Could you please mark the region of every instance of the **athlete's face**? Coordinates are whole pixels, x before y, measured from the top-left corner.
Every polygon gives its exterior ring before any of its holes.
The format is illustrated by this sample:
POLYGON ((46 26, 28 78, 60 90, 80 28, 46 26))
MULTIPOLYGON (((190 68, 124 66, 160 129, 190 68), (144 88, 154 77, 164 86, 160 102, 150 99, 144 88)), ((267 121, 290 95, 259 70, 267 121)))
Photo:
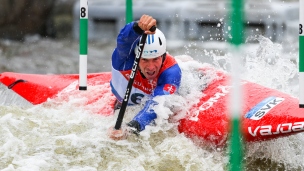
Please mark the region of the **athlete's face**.
POLYGON ((162 63, 162 56, 159 56, 159 57, 151 59, 149 59, 141 58, 139 62, 139 67, 141 71, 146 78, 150 80, 156 78, 160 70, 162 63))

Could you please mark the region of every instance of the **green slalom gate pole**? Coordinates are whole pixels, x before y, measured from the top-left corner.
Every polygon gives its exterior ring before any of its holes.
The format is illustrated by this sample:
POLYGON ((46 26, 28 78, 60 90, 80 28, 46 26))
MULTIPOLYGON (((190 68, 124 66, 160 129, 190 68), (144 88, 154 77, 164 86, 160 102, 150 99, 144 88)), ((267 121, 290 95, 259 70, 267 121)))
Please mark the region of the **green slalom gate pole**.
POLYGON ((241 127, 240 118, 242 110, 242 102, 241 98, 242 90, 240 87, 240 70, 239 72, 240 66, 239 44, 240 46, 243 42, 243 4, 242 0, 232 0, 231 7, 230 21, 231 29, 231 34, 232 38, 231 39, 232 49, 235 55, 232 56, 232 65, 231 69, 232 75, 231 81, 232 87, 232 93, 230 103, 231 122, 230 125, 230 140, 229 167, 230 171, 241 171, 243 168, 242 163, 243 153, 242 134, 240 130, 241 127))
POLYGON ((300 92, 299 101, 299 106, 300 108, 304 108, 304 27, 304 9, 301 10, 301 8, 304 8, 304 0, 300 0, 299 3, 300 3, 299 10, 299 89, 300 87, 299 94, 300 92))
POLYGON ((132 1, 133 0, 126 0, 126 24, 127 24, 133 21, 133 11, 132 6, 133 8, 132 1))
POLYGON ((87 90, 87 62, 88 42, 88 0, 80 0, 80 13, 79 32, 79 53, 80 51, 79 58, 79 90, 87 90))

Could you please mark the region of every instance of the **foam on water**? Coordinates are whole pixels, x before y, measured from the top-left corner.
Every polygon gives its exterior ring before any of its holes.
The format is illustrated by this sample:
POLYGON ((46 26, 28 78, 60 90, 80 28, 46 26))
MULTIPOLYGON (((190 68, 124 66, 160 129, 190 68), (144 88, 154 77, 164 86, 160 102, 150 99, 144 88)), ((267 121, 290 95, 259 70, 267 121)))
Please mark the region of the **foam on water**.
POLYGON ((256 83, 279 90, 286 93, 290 94, 295 97, 298 97, 298 93, 299 89, 298 85, 298 69, 297 62, 290 59, 298 59, 297 54, 288 53, 290 54, 283 53, 283 49, 281 44, 276 44, 270 41, 269 39, 262 36, 258 36, 259 46, 256 50, 255 56, 253 52, 246 55, 246 60, 245 64, 246 72, 244 75, 244 79, 249 80, 255 80, 256 83))
MULTIPOLYGON (((298 53, 284 53, 280 44, 275 44, 265 37, 260 36, 258 39, 260 44, 256 51, 256 56, 252 55, 248 55, 246 58, 247 60, 245 64, 246 72, 244 75, 244 79, 249 80, 253 80, 257 83, 264 86, 273 88, 289 94, 294 97, 298 97, 299 89, 297 61, 290 60, 292 59, 297 59, 298 53)), ((303 143, 304 138, 304 134, 300 133, 292 136, 258 143, 249 143, 246 145, 247 151, 246 157, 249 158, 248 163, 252 158, 269 159, 277 163, 284 165, 286 170, 304 170, 304 165, 303 161, 304 153, 304 147, 303 143)))
MULTIPOLYGON (((84 108, 82 104, 87 103, 88 99, 96 96, 96 91, 105 87, 92 86, 85 92, 76 92, 69 96, 62 94, 59 98, 51 100, 41 105, 20 107, 1 103, 0 110, 0 170, 29 170, 33 171, 54 170, 82 170, 86 171, 105 170, 134 170, 138 171, 145 170, 189 170, 218 171, 227 170, 228 158, 228 153, 226 148, 221 149, 210 146, 205 146, 187 138, 177 132, 177 120, 187 115, 187 110, 192 105, 198 102, 198 98, 204 94, 200 91, 215 77, 212 73, 201 75, 199 68, 210 66, 209 65, 190 60, 188 56, 179 56, 177 59, 182 69, 183 75, 180 94, 171 96, 163 96, 156 99, 159 104, 154 107, 159 117, 155 120, 156 126, 148 126, 139 137, 130 134, 126 140, 116 141, 109 139, 106 131, 115 124, 118 113, 117 110, 114 115, 106 116, 96 114, 98 108, 107 103, 109 99, 101 99, 84 108), (178 111, 179 115, 172 115, 178 111)), ((244 47, 244 66, 245 70, 242 75, 243 79, 253 81, 259 84, 286 92, 297 97, 297 65, 291 61, 288 55, 282 52, 280 45, 276 45, 264 37, 259 37, 259 46, 249 47, 244 47)), ((245 154, 246 170, 258 169, 263 170, 277 170, 281 168, 288 170, 304 169, 303 159, 304 155, 303 134, 296 135, 270 141, 250 143, 245 144, 245 154)), ((213 65, 220 69, 229 71, 230 55, 217 56, 212 53, 207 53, 213 60, 213 65)), ((128 107, 123 122, 128 122, 143 106, 144 101, 138 106, 128 107)), ((1 97, 8 96, 1 87, 0 91, 1 97)), ((68 89, 64 91, 72 91, 68 89)))
MULTIPOLYGON (((6 170, 11 170, 15 169, 26 170, 129 170, 224 170, 226 164, 227 158, 223 155, 223 151, 217 151, 202 148, 194 144, 194 142, 183 135, 177 132, 177 120, 183 117, 187 114, 187 109, 193 104, 198 102, 198 98, 202 95, 201 90, 207 85, 207 81, 211 76, 201 79, 199 68, 209 66, 206 64, 201 64, 194 61, 187 61, 182 67, 184 75, 179 95, 158 97, 157 101, 159 105, 155 106, 155 111, 159 114, 155 124, 158 126, 148 126, 141 136, 129 135, 127 140, 119 141, 114 141, 108 138, 107 133, 108 128, 114 125, 117 117, 118 111, 116 111, 115 115, 105 116, 95 114, 97 108, 108 102, 110 100, 105 98, 89 105, 89 107, 84 107, 80 104, 85 104, 89 98, 94 98, 98 89, 106 88, 108 87, 91 86, 89 90, 85 92, 78 91, 71 93, 72 90, 68 87, 62 92, 59 97, 51 100, 41 105, 26 107, 19 107, 1 106, 0 114, 2 145, 0 151, 1 157, 0 168, 6 170), (171 115, 179 110, 179 115, 173 116, 171 115), (69 92, 67 97, 65 92, 69 92), (199 79, 202 83, 198 83, 199 79)), ((145 102, 138 106, 128 107, 124 119, 127 123, 138 112, 145 102)))
MULTIPOLYGON (((288 53, 289 54, 283 53, 282 45, 273 43, 269 39, 262 36, 257 37, 259 43, 258 47, 246 46, 240 51, 243 53, 243 66, 244 72, 241 73, 242 79, 251 81, 270 88, 276 89, 289 94, 294 97, 298 97, 299 90, 297 61, 292 60, 298 54, 288 53)), ((245 150, 246 148, 245 159, 247 165, 246 169, 251 170, 251 168, 257 169, 256 167, 261 165, 267 170, 276 170, 279 168, 284 168, 284 170, 303 170, 304 166, 303 161, 304 153, 303 151, 304 147, 303 143, 304 137, 303 133, 269 141, 246 143, 245 150)), ((230 62, 231 54, 227 53, 223 56, 218 56, 211 54, 213 58, 213 64, 219 68, 222 68, 229 71, 230 69, 230 62)))

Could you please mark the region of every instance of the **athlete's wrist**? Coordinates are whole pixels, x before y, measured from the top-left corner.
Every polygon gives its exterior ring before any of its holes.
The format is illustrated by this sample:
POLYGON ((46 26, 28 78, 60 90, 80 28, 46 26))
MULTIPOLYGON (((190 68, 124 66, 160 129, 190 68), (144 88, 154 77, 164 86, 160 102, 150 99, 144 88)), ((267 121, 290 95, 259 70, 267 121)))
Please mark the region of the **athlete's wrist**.
POLYGON ((137 34, 141 35, 145 32, 139 27, 138 22, 138 21, 134 21, 133 24, 133 29, 137 34))

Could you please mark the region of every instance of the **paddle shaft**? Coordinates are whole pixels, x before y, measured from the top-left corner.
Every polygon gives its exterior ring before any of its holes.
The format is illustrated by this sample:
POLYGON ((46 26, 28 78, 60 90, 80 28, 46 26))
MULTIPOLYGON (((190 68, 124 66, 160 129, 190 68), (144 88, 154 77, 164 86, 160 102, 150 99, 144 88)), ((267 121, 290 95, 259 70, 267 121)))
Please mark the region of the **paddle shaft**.
MULTIPOLYGON (((129 81, 127 87, 124 98, 122 102, 122 103, 118 116, 114 129, 118 130, 122 127, 121 126, 125 112, 126 108, 128 104, 129 97, 131 92, 133 83, 135 78, 136 73, 138 69, 138 65, 141 57, 142 56, 142 52, 146 41, 147 35, 148 34, 143 33, 142 37, 140 41, 138 49, 138 53, 136 55, 132 68, 129 81)), ((156 27, 154 26, 152 27, 151 27, 150 31, 154 32, 156 29, 156 27)))

